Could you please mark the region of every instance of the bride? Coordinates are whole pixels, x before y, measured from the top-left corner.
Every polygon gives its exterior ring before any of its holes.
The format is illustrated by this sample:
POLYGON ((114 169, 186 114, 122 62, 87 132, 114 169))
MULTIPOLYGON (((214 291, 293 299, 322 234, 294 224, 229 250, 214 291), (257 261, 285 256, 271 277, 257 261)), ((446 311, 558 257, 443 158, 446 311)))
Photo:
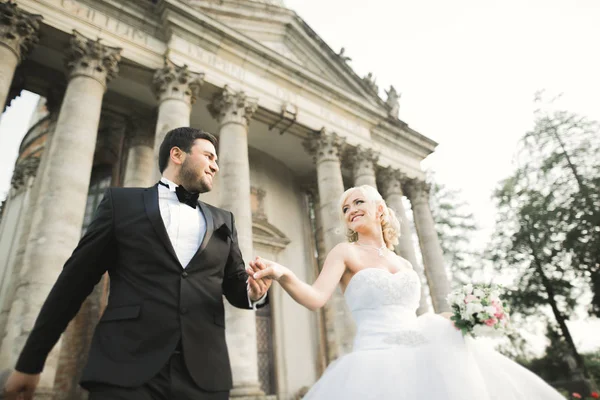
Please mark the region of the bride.
POLYGON ((416 315, 420 294, 420 280, 409 262, 393 252, 394 245, 398 243, 399 223, 393 211, 388 208, 378 191, 369 185, 348 189, 342 196, 339 208, 348 229, 348 242, 339 244, 332 249, 325 260, 322 271, 314 284, 310 285, 299 280, 290 269, 274 262, 258 258, 247 267, 250 277, 277 280, 295 301, 313 311, 323 307, 339 283, 357 326, 357 331, 352 352, 334 361, 303 399, 311 400, 373 400, 426 399, 455 400, 531 400, 536 399, 553 400, 564 399, 560 394, 531 372, 505 357, 472 339, 463 337, 446 317, 434 314, 416 315))

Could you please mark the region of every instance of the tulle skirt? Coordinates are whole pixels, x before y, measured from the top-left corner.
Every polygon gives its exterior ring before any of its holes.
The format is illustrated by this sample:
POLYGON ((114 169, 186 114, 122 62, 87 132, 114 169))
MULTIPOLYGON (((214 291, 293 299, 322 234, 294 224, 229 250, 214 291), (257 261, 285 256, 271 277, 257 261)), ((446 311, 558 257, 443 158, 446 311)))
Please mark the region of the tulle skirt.
POLYGON ((416 319, 413 331, 418 331, 427 340, 403 340, 401 344, 394 344, 383 346, 362 346, 332 363, 303 399, 308 400, 399 400, 403 399, 470 400, 564 400, 563 396, 530 371, 474 339, 464 337, 445 318, 432 314, 427 314, 416 319))

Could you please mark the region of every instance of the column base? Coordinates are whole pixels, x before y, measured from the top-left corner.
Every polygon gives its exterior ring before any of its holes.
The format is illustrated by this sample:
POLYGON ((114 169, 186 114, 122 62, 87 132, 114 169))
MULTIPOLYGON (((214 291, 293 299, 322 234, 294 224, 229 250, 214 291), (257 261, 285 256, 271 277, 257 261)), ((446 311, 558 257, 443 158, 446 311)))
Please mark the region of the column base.
POLYGON ((247 400, 261 400, 265 398, 265 393, 261 390, 259 386, 242 386, 238 387, 234 387, 230 393, 230 398, 240 399, 247 400))
POLYGON ((34 400, 53 400, 56 394, 54 390, 49 388, 40 388, 38 389, 37 389, 34 396, 33 397, 34 400))

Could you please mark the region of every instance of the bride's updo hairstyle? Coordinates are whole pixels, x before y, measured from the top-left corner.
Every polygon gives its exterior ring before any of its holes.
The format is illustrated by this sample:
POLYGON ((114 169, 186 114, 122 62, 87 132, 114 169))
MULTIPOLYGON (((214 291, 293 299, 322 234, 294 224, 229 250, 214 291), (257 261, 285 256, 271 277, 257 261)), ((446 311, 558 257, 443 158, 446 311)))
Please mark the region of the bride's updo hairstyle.
MULTIPOLYGON (((393 251, 395 246, 399 243, 400 229, 400 223, 392 209, 388 208, 386 203, 379 192, 376 189, 369 185, 361 185, 363 186, 353 187, 345 191, 340 198, 339 207, 343 221, 345 222, 344 215, 342 210, 344 204, 351 193, 357 190, 361 192, 367 201, 373 203, 376 207, 383 204, 383 213, 381 217, 381 227, 385 244, 387 248, 393 251)), ((350 229, 348 229, 346 233, 347 240, 350 242, 356 242, 358 239, 358 233, 350 229)))

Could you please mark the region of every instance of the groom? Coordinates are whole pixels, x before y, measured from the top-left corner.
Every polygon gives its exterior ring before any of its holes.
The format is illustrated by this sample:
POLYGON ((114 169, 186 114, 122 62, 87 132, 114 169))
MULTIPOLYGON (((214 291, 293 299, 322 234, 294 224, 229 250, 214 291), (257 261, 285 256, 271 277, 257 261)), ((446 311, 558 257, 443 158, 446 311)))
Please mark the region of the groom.
POLYGON ((159 151, 160 182, 149 188, 113 188, 107 190, 92 223, 69 259, 43 306, 13 372, 5 385, 5 397, 14 398, 21 393, 26 400, 32 398, 47 356, 83 302, 107 270, 110 277, 110 293, 107 306, 96 328, 81 384, 90 391, 89 400, 226 400, 233 384, 225 338, 224 295, 234 307, 252 309, 265 303, 270 281, 255 280, 247 275, 238 243, 234 218, 231 212, 198 201, 198 194, 212 190, 214 176, 218 171, 215 136, 194 128, 177 128, 167 133, 159 151))

